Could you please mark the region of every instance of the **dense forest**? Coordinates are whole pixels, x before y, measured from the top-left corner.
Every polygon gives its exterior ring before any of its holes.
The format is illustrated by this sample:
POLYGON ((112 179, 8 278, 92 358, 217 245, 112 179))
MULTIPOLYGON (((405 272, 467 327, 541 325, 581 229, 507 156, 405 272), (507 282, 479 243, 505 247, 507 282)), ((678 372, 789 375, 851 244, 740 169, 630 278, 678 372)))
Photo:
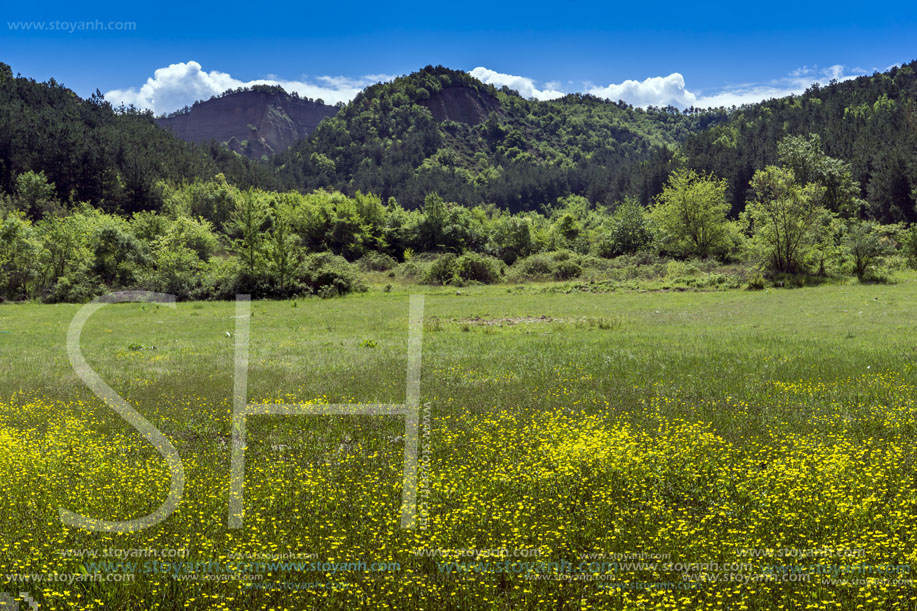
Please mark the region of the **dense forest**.
POLYGON ((756 168, 775 163, 778 157, 778 143, 785 135, 818 134, 826 154, 849 163, 853 180, 859 185, 858 195, 869 204, 862 213, 883 222, 914 221, 917 217, 915 190, 917 183, 917 61, 887 71, 821 87, 814 85, 802 95, 772 100, 732 110, 729 121, 691 134, 682 142, 681 149, 685 164, 696 169, 712 172, 728 181, 733 214, 744 208, 750 180, 756 168))
POLYGON ((141 210, 158 209, 163 204, 154 186, 160 179, 174 184, 197 178, 208 179, 221 172, 239 186, 279 187, 280 183, 270 170, 218 146, 204 147, 187 144, 154 124, 152 112, 129 108, 113 109, 98 91, 86 101, 53 80, 43 83, 13 75, 9 65, 0 63, 0 189, 8 193, 14 193, 16 177, 31 170, 43 172, 55 186, 56 199, 66 203, 88 202, 109 211, 128 213, 141 210))
POLYGON ((240 291, 263 297, 343 294, 360 288, 363 274, 434 284, 542 280, 601 282, 637 276, 636 266, 648 266, 660 274, 705 269, 713 275, 691 286, 750 286, 853 275, 862 281, 884 281, 894 269, 917 261, 917 80, 914 63, 884 73, 808 90, 805 94, 738 108, 709 110, 641 109, 578 94, 543 103, 483 84, 466 73, 433 66, 389 83, 370 86, 298 144, 266 161, 251 161, 215 143, 204 146, 185 143, 155 125, 151 113, 112 107, 97 93, 85 101, 55 82, 41 83, 12 75, 10 67, 0 64, 0 300, 81 301, 113 289, 140 288, 169 292, 183 298, 224 298, 240 291), (717 265, 731 268, 725 275, 710 271, 717 265))
POLYGON ((674 108, 644 110, 577 93, 549 102, 526 100, 510 89, 497 90, 463 72, 428 66, 417 73, 367 88, 334 117, 323 122, 313 135, 274 159, 288 187, 333 188, 349 193, 359 190, 394 198, 411 209, 420 206, 427 194, 435 192, 444 197, 470 205, 489 203, 514 211, 535 210, 568 194, 582 195, 594 202, 609 204, 633 194, 646 204, 657 193, 671 168, 673 149, 690 134, 726 120, 726 111, 680 112, 674 108), (476 123, 449 120, 437 121, 425 105, 448 89, 464 90, 465 96, 495 100, 495 109, 476 123))

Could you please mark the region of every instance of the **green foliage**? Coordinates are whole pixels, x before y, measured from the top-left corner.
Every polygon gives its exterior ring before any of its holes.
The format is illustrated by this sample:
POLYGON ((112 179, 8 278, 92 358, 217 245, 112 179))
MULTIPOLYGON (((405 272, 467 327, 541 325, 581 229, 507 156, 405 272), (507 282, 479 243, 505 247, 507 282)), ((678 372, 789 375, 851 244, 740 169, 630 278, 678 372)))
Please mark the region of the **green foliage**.
POLYGON ((455 274, 464 281, 469 282, 475 282, 483 284, 492 284, 500 281, 501 275, 501 262, 497 259, 476 253, 471 252, 467 252, 459 256, 455 261, 455 274))
POLYGON ((516 261, 511 271, 512 277, 517 280, 543 280, 553 277, 556 265, 556 263, 549 253, 538 253, 516 261))
POLYGON ((397 265, 397 261, 392 257, 384 253, 376 251, 370 251, 360 258, 357 262, 361 270, 368 271, 388 271, 392 269, 397 265))
POLYGON ((16 177, 16 190, 21 208, 30 216, 34 218, 39 218, 55 209, 55 186, 49 182, 44 172, 34 172, 30 170, 21 174, 16 177))
POLYGON ((45 213, 40 204, 58 200, 65 202, 88 202, 111 211, 131 212, 158 208, 162 205, 161 180, 175 185, 188 180, 210 178, 222 171, 236 184, 275 187, 280 184, 268 166, 251 162, 220 147, 207 147, 186 143, 154 124, 152 113, 131 108, 115 109, 97 92, 85 101, 52 79, 45 84, 12 75, 9 66, 0 63, 0 71, 11 76, 0 81, 0 191, 20 193, 34 219, 45 213), (48 191, 48 185, 53 189, 53 197, 48 191))
POLYGON ((820 238, 817 231, 826 212, 821 205, 823 187, 810 183, 803 187, 796 182, 792 170, 770 166, 755 173, 751 183, 753 197, 743 214, 754 238, 754 243, 760 255, 772 271, 793 274, 807 271, 804 262, 809 249, 820 238))
POLYGON ((917 221, 916 198, 912 193, 917 183, 917 162, 913 155, 913 132, 917 79, 913 62, 884 73, 861 77, 823 87, 815 85, 801 95, 770 100, 730 110, 728 120, 708 129, 698 130, 686 137, 681 148, 687 167, 714 173, 727 181, 732 215, 739 215, 749 197, 749 181, 755 169, 780 163, 796 172, 800 183, 815 182, 826 187, 823 204, 831 210, 847 216, 861 205, 849 197, 866 199, 868 215, 881 223, 910 222, 917 221))
POLYGON ((749 290, 763 290, 766 286, 766 281, 764 277, 761 273, 755 273, 748 279, 746 287, 749 290))
POLYGON ((89 240, 92 250, 90 270, 105 285, 112 288, 129 288, 135 283, 142 266, 148 262, 148 254, 146 246, 133 235, 121 219, 109 218, 95 228, 89 240))
POLYGON ((529 219, 516 215, 501 214, 491 221, 487 251, 499 258, 506 264, 511 264, 520 258, 528 256, 537 248, 529 219))
POLYGON ((822 152, 821 138, 816 134, 809 134, 808 137, 798 136, 787 136, 778 143, 778 157, 782 166, 792 170, 797 182, 803 185, 813 183, 822 187, 821 204, 830 211, 845 217, 858 216, 863 203, 858 199, 861 187, 852 179, 850 165, 842 160, 829 157, 822 152))
POLYGON ((628 198, 618 205, 606 225, 607 229, 603 231, 597 242, 596 251, 599 256, 608 258, 626 254, 633 254, 650 246, 654 237, 645 209, 636 199, 628 198))
POLYGON ((673 172, 649 213, 650 218, 660 233, 660 246, 664 251, 680 256, 698 256, 725 255, 730 248, 727 215, 729 208, 725 198, 726 182, 713 176, 700 174, 692 170, 678 170, 673 172))
POLYGON ((901 249, 909 267, 913 269, 917 269, 917 225, 911 225, 908 229, 900 233, 900 243, 901 249))
POLYGON ((647 202, 666 173, 672 148, 694 130, 725 120, 725 112, 681 113, 663 109, 636 109, 627 105, 578 94, 547 102, 523 99, 510 90, 497 90, 460 71, 429 66, 413 74, 367 88, 335 116, 326 120, 308 137, 274 160, 286 185, 308 189, 333 188, 352 195, 358 190, 379 194, 386 202, 391 196, 412 210, 422 206, 428 193, 438 193, 446 201, 456 201, 469 206, 491 203, 510 211, 531 210, 573 192, 606 205, 632 194, 647 202), (466 122, 446 120, 437 123, 431 110, 435 99, 446 87, 467 97, 469 106, 483 109, 479 116, 466 122))
POLYGON ((437 257, 429 267, 423 279, 424 283, 428 284, 443 285, 451 283, 455 283, 458 281, 457 268, 457 256, 452 253, 447 253, 437 257))
POLYGON ((311 292, 324 298, 347 295, 352 292, 365 290, 364 286, 360 283, 353 265, 349 263, 342 257, 326 252, 309 255, 305 258, 298 272, 298 282, 311 292))
POLYGON ((270 211, 265 197, 252 189, 242 194, 237 202, 235 210, 231 213, 228 225, 230 235, 235 237, 234 244, 242 259, 245 275, 242 285, 253 291, 264 266, 265 242, 263 231, 269 219, 270 211))
POLYGON ((887 240, 883 239, 877 223, 870 221, 855 221, 848 226, 845 246, 852 262, 854 273, 860 281, 869 280, 877 265, 885 255, 890 254, 891 248, 887 240))
POLYGON ((39 250, 39 244, 35 237, 33 227, 22 213, 12 212, 0 216, 0 298, 16 300, 29 297, 36 272, 34 261, 39 250))

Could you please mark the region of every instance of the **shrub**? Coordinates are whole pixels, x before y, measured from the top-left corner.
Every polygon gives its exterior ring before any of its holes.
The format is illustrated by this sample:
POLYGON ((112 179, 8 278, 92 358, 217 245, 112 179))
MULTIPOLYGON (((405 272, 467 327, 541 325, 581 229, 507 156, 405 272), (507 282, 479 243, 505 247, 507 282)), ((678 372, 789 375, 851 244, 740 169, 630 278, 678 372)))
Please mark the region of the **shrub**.
POLYGON ((51 303, 65 302, 74 303, 81 303, 89 301, 95 297, 106 292, 106 288, 99 280, 97 276, 90 274, 84 269, 79 269, 58 279, 47 296, 45 300, 51 303))
POLYGON ((553 276, 557 280, 569 280, 578 277, 582 272, 582 268, 576 261, 567 259, 559 262, 555 268, 553 276))
POLYGON ((456 282, 458 278, 457 257, 453 253, 448 253, 440 256, 431 264, 424 276, 424 283, 429 284, 437 284, 442 285, 456 282))
POLYGON ((233 299, 235 294, 245 292, 238 284, 239 280, 240 270, 238 259, 234 257, 214 257, 202 266, 202 281, 197 293, 192 294, 192 298, 199 299, 211 299, 224 300, 233 299))
POLYGON ((298 281, 303 289, 323 297, 330 297, 348 294, 355 291, 362 291, 366 288, 358 282, 354 266, 346 261, 343 257, 326 252, 307 255, 300 268, 298 281))
POLYGON ((470 252, 462 255, 455 261, 456 273, 463 281, 478 282, 484 284, 491 284, 499 282, 501 274, 501 266, 496 258, 470 252))
POLYGON ((900 234, 900 249, 902 253, 906 258, 908 265, 913 269, 917 269, 917 223, 900 234))
POLYGON ((516 261, 511 270, 513 276, 519 279, 534 279, 545 278, 553 276, 555 264, 551 257, 548 254, 540 253, 516 261))
POLYGON ((596 251, 599 256, 607 258, 625 254, 633 254, 648 247, 652 243, 653 237, 644 208, 637 200, 630 198, 621 203, 616 209, 609 220, 607 227, 600 236, 596 246, 596 251))
POLYGON ((388 271, 392 269, 397 265, 397 261, 392 257, 384 253, 377 251, 369 251, 357 261, 357 265, 364 271, 388 271))
POLYGON ((765 287, 765 279, 761 273, 756 273, 748 279, 747 286, 747 290, 763 290, 765 287))

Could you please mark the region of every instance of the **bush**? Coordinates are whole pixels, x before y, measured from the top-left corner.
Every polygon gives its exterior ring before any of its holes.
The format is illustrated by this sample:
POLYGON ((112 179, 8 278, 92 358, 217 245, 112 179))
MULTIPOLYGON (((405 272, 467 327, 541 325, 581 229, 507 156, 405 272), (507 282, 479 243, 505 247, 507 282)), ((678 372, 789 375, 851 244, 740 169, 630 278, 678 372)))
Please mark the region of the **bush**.
POLYGON ((188 299, 197 292, 201 283, 201 275, 200 271, 204 264, 191 249, 179 246, 171 248, 160 248, 154 253, 152 269, 147 272, 144 285, 155 291, 174 295, 180 300, 188 299))
POLYGON ((329 297, 345 295, 355 291, 362 291, 366 288, 359 283, 354 265, 347 262, 343 257, 326 252, 309 255, 305 258, 299 270, 298 279, 302 291, 310 292, 323 297, 329 297))
POLYGON ((384 253, 376 251, 369 251, 357 261, 357 265, 364 271, 388 271, 396 267, 397 261, 392 257, 384 253))
POLYGON ((89 274, 83 268, 70 274, 60 277, 51 289, 45 300, 50 303, 84 303, 106 292, 106 288, 95 275, 89 274))
POLYGON ((439 256, 430 266, 424 276, 423 282, 427 284, 434 284, 443 285, 451 283, 457 283, 458 277, 457 256, 451 253, 439 256))
POLYGON ((917 269, 917 224, 900 233, 900 250, 907 260, 908 266, 913 269, 917 269))
POLYGON ((197 293, 191 295, 194 299, 210 299, 225 300, 234 299, 236 294, 244 292, 239 285, 240 268, 237 257, 215 257, 202 266, 202 281, 197 293))
POLYGON ((575 260, 564 260, 559 262, 555 268, 553 276, 557 280, 569 280, 578 277, 582 272, 582 268, 575 260))
POLYGON ((633 254, 648 247, 652 243, 653 237, 645 211, 642 205, 634 199, 627 199, 618 206, 607 223, 607 227, 602 233, 596 245, 596 251, 599 256, 609 258, 625 254, 633 254))
POLYGON ((495 258, 470 252, 464 254, 456 259, 455 266, 457 275, 464 281, 477 282, 484 284, 491 284, 499 282, 501 274, 501 267, 499 261, 495 258))
POLYGON ((531 280, 552 277, 554 272, 555 264, 552 258, 547 254, 539 253, 516 261, 510 270, 513 277, 520 280, 531 280))

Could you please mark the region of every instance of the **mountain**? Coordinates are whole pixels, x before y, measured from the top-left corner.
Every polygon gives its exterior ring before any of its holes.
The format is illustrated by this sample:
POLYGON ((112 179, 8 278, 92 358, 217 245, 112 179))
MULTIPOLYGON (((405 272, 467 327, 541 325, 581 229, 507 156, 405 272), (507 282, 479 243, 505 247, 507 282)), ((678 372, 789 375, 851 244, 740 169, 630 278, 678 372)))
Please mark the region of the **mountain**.
POLYGON ((554 101, 527 100, 508 88, 498 90, 477 80, 465 72, 429 66, 415 73, 367 88, 333 117, 322 123, 309 137, 273 159, 284 183, 307 189, 326 187, 352 193, 358 190, 394 198, 407 207, 420 207, 428 193, 437 192, 446 199, 467 204, 492 203, 511 210, 536 209, 572 192, 584 195, 594 202, 612 203, 633 192, 647 202, 662 186, 673 151, 690 134, 727 119, 725 111, 682 113, 673 108, 644 110, 586 95, 569 95, 554 101))
POLYGON ((276 86, 256 86, 248 89, 231 90, 168 116, 157 118, 156 123, 187 142, 204 143, 215 141, 226 145, 229 149, 254 159, 271 156, 286 149, 313 131, 322 120, 335 114, 339 108, 291 94, 276 86))
POLYGON ((817 134, 824 153, 850 165, 870 217, 886 222, 917 220, 917 61, 884 72, 823 86, 814 85, 803 94, 727 109, 636 108, 587 95, 573 94, 551 101, 527 100, 507 88, 498 90, 462 72, 431 66, 393 81, 369 87, 310 136, 273 160, 284 183, 305 189, 332 188, 353 194, 358 190, 395 198, 408 208, 421 206, 429 192, 466 205, 489 203, 511 210, 538 209, 568 194, 580 195, 597 204, 611 204, 633 195, 646 205, 658 193, 672 168, 683 165, 726 178, 734 216, 744 208, 750 179, 756 170, 778 162, 777 145, 784 136, 817 134))

